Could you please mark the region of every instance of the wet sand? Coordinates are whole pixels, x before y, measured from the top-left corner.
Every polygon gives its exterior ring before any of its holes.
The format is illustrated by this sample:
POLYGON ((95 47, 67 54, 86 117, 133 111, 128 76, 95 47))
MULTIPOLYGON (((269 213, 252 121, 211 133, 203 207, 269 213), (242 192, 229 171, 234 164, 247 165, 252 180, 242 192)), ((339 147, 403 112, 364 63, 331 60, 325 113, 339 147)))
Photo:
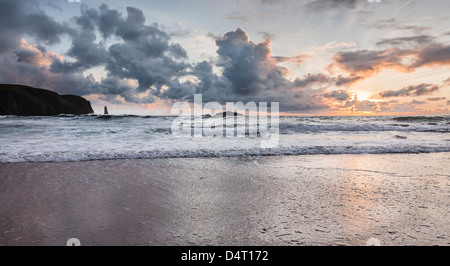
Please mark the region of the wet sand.
POLYGON ((99 161, 56 163, 24 163, 0 164, 0 245, 65 245, 68 238, 79 238, 82 245, 365 245, 370 238, 378 238, 383 245, 450 245, 450 220, 448 214, 450 202, 450 153, 429 154, 342 155, 218 158, 201 158, 99 161))

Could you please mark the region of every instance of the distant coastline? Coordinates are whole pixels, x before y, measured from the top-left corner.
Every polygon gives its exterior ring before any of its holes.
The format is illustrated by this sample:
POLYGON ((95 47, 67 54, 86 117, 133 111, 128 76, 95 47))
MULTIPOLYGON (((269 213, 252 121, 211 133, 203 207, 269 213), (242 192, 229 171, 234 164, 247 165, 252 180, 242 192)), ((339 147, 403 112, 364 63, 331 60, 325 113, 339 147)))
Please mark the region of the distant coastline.
POLYGON ((20 85, 0 84, 0 115, 36 116, 53 116, 62 114, 79 115, 94 113, 90 102, 82 97, 74 95, 60 95, 55 92, 49 90, 20 85))

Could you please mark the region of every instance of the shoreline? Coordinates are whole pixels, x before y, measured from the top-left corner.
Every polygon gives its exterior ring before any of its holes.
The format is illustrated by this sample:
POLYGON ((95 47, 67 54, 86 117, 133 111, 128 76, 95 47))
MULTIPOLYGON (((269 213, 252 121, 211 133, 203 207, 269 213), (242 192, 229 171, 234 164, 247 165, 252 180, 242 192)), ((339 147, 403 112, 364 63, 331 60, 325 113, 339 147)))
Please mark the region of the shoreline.
POLYGON ((291 157, 314 156, 347 156, 352 155, 356 156, 385 155, 418 155, 425 154, 423 155, 436 154, 450 154, 450 151, 444 150, 443 151, 423 152, 408 152, 410 151, 401 152, 359 153, 326 153, 284 154, 259 154, 261 155, 252 154, 244 155, 246 154, 238 155, 218 155, 200 156, 196 155, 190 156, 189 155, 183 156, 152 157, 132 158, 121 158, 99 159, 85 159, 75 160, 59 161, 55 160, 49 161, 31 161, 9 162, 0 162, 0 165, 14 164, 35 163, 39 164, 56 163, 69 163, 92 162, 116 161, 133 160, 148 160, 181 159, 215 159, 248 158, 257 158, 274 157, 272 158, 281 157, 291 157))
POLYGON ((378 238, 383 245, 450 245, 450 226, 447 212, 449 204, 450 153, 433 153, 429 154, 378 154, 255 156, 196 158, 118 159, 101 161, 0 163, 0 245, 64 245, 69 238, 79 238, 82 245, 296 245, 365 245, 370 238, 378 238))

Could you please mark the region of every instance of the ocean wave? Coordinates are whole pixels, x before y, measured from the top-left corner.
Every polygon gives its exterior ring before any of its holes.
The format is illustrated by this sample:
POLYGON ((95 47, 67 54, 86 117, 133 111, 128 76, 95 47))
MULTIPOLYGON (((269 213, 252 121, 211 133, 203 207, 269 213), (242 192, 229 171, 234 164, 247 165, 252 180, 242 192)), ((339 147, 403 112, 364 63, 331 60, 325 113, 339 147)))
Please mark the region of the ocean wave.
POLYGON ((118 119, 135 118, 149 119, 150 118, 160 118, 163 116, 148 116, 130 115, 93 115, 92 117, 96 118, 97 119, 113 120, 118 119))
POLYGON ((79 115, 69 114, 61 114, 57 115, 57 117, 76 117, 79 115))
POLYGON ((309 124, 280 123, 280 130, 283 132, 310 132, 333 131, 358 131, 362 132, 375 131, 405 131, 428 132, 438 132, 443 133, 450 132, 450 127, 447 125, 434 124, 418 125, 394 124, 383 125, 381 124, 329 124, 327 125, 309 124))
POLYGON ((443 121, 447 119, 445 117, 435 116, 431 117, 421 116, 405 116, 403 117, 394 117, 393 120, 398 121, 443 121))
MULTIPOLYGON (((109 116, 95 115, 67 116, 63 115, 58 117, 2 117, 0 124, 0 138, 3 142, 0 146, 0 162, 27 162, 104 160, 117 159, 166 158, 187 157, 260 156, 316 154, 415 153, 450 152, 450 147, 446 133, 450 133, 450 127, 446 121, 406 122, 394 122, 392 117, 330 117, 325 119, 314 117, 280 117, 280 131, 279 146, 275 149, 265 150, 260 148, 261 141, 257 137, 239 138, 216 137, 212 138, 177 138, 171 134, 171 127, 174 117, 166 116, 109 116)), ((195 127, 202 123, 195 123, 195 127)))
POLYGON ((151 134, 158 133, 166 135, 170 135, 171 133, 171 128, 154 128, 150 129, 143 131, 147 134, 151 134))
POLYGON ((350 154, 397 154, 402 153, 406 154, 435 153, 450 152, 450 147, 420 146, 394 146, 390 147, 380 146, 343 146, 324 146, 294 147, 286 147, 271 149, 241 149, 219 150, 197 149, 199 150, 154 150, 134 152, 53 152, 38 154, 33 154, 29 152, 21 154, 5 153, 0 153, 0 163, 7 163, 32 162, 70 162, 81 161, 104 160, 135 159, 179 158, 206 158, 225 157, 248 156, 284 156, 307 155, 327 155, 350 154))

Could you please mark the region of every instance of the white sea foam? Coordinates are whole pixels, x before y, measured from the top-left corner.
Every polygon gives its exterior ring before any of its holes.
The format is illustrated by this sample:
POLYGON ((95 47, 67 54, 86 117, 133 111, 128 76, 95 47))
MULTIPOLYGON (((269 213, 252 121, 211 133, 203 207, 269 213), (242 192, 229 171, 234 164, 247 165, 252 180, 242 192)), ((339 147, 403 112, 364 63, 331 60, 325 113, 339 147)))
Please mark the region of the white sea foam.
POLYGON ((280 144, 274 149, 261 149, 259 138, 226 138, 222 137, 200 138, 176 138, 171 135, 170 127, 174 117, 150 117, 128 116, 109 117, 95 116, 60 116, 58 117, 2 117, 0 121, 0 162, 38 162, 150 158, 245 156, 321 154, 410 153, 450 152, 450 144, 447 135, 450 130, 450 118, 405 120, 398 121, 391 117, 281 117, 280 122, 280 144), (407 138, 399 138, 395 136, 403 136, 407 138))
POLYGON ((221 157, 244 156, 270 156, 293 155, 341 154, 374 154, 397 153, 427 153, 450 152, 450 148, 440 147, 384 147, 375 146, 371 147, 350 148, 340 147, 296 147, 273 149, 264 150, 256 149, 236 149, 215 151, 211 150, 157 150, 133 152, 132 151, 124 152, 103 151, 99 152, 92 151, 88 152, 41 152, 29 153, 31 152, 18 153, 0 154, 0 162, 6 163, 7 162, 63 162, 78 161, 101 160, 126 159, 142 159, 165 158, 181 158, 204 157, 221 157))

